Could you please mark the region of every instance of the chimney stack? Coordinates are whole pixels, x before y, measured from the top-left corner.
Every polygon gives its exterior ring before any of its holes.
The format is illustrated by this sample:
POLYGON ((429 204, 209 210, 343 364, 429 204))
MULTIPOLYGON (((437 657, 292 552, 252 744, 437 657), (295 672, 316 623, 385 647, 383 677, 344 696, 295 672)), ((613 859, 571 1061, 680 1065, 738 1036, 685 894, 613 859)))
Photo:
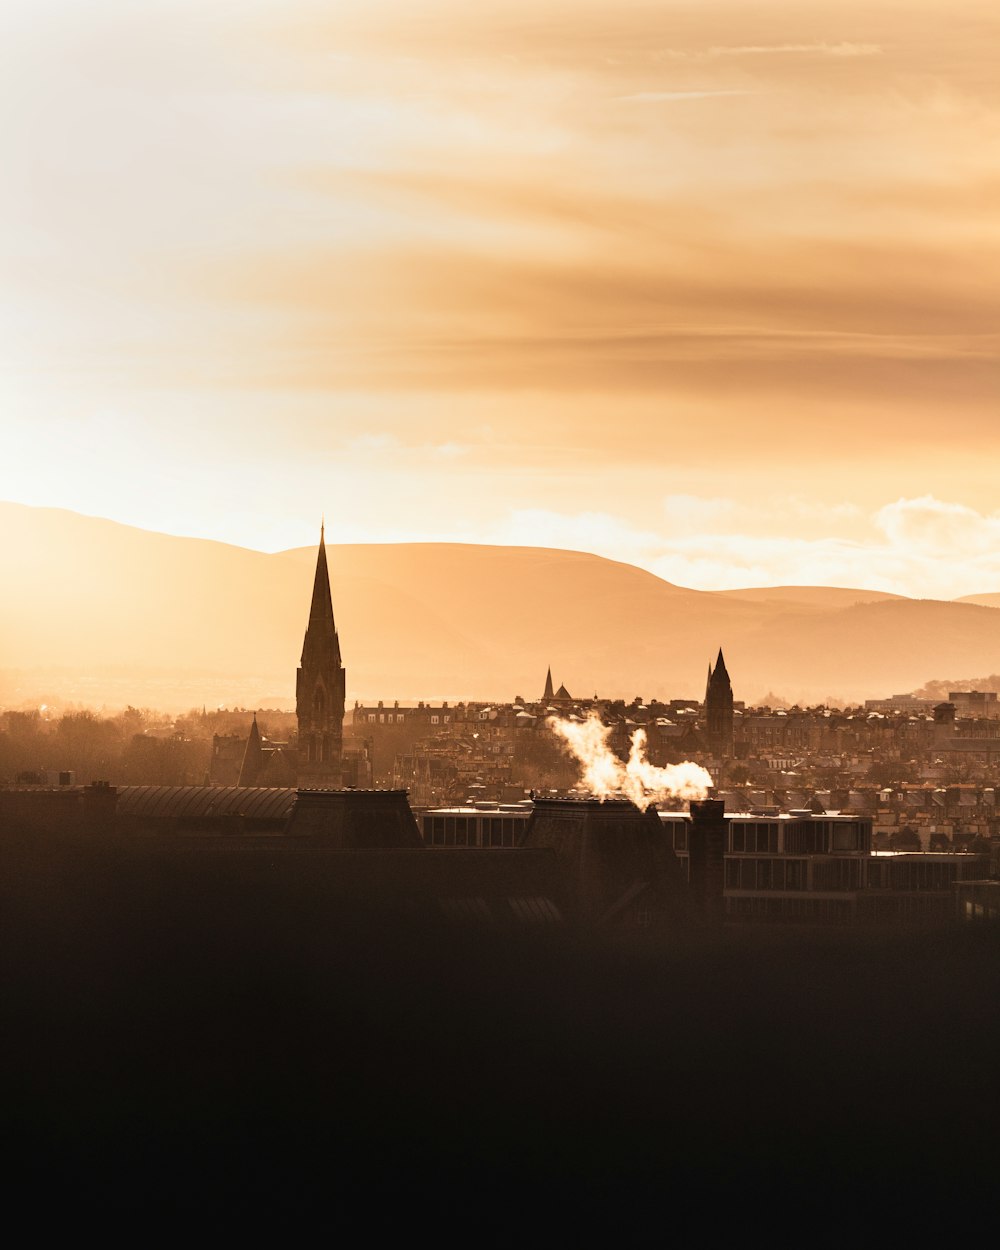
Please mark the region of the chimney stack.
POLYGON ((724 857, 726 845, 725 803, 718 799, 708 799, 700 801, 692 801, 690 805, 691 823, 689 841, 689 888, 695 908, 705 921, 712 925, 721 925, 725 918, 724 881, 724 857))

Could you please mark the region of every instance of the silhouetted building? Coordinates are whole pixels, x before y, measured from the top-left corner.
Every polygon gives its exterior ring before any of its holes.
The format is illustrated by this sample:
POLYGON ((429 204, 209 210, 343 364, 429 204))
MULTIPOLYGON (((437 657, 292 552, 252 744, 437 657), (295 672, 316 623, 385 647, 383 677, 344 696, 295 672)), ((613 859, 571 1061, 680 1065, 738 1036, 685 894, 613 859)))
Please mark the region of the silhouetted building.
POLYGON ((117 898, 133 900, 147 887, 161 897, 213 899, 230 922, 227 907, 258 920, 260 907, 288 919, 311 907, 318 917, 361 915, 527 926, 567 922, 586 928, 689 924, 693 918, 682 869, 653 811, 642 813, 628 801, 537 801, 532 807, 517 846, 494 850, 472 846, 432 849, 421 836, 404 790, 378 791, 194 786, 113 787, 100 783, 90 786, 0 792, 0 850, 10 862, 45 874, 64 870, 89 892, 98 875, 110 873, 117 898))
POLYGON ((228 786, 238 784, 242 769, 242 762, 246 753, 246 740, 240 734, 213 734, 210 766, 207 779, 209 784, 217 786, 228 786))
POLYGON ((518 851, 491 852, 501 857, 530 850, 546 850, 555 856, 567 886, 575 918, 587 925, 641 928, 683 926, 691 924, 694 915, 684 874, 673 849, 664 835, 656 810, 641 811, 628 800, 535 799, 518 851))
POLYGON ((545 706, 564 706, 572 703, 573 699, 565 684, 561 684, 558 689, 554 690, 551 666, 548 666, 545 684, 541 702, 545 706))
POLYGON ((300 787, 337 788, 342 784, 343 723, 345 708, 345 675, 334 618, 323 528, 321 532, 310 612, 296 684, 296 711, 298 723, 298 779, 300 787))
POLYGON ((996 692, 988 691, 951 691, 948 696, 949 702, 955 706, 958 717, 971 718, 1000 719, 1000 701, 996 692))
POLYGON ((437 847, 511 848, 519 845, 533 809, 532 802, 504 804, 483 802, 476 805, 433 809, 422 812, 420 819, 423 838, 427 845, 437 847))
POLYGON ((733 756, 734 733, 734 705, 732 687, 721 647, 714 670, 709 666, 705 700, 705 737, 712 754, 720 758, 729 758, 733 756))

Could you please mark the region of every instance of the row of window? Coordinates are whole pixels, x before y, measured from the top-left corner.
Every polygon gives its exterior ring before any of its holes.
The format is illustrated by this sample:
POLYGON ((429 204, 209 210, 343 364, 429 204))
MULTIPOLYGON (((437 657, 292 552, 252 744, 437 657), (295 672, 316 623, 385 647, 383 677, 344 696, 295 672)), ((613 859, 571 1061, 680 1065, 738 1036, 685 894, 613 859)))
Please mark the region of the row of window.
MULTIPOLYGON (((401 724, 405 722, 405 713, 400 712, 367 713, 367 723, 372 724, 401 724)), ((444 714, 432 714, 429 718, 429 724, 450 723, 451 713, 444 714)))
POLYGON ((762 860, 725 858, 725 885, 727 889, 740 890, 756 890, 799 891, 808 889, 808 862, 803 860, 763 859, 762 860))
POLYGON ((903 891, 910 890, 947 890, 958 880, 986 879, 989 875, 989 865, 980 858, 970 856, 967 862, 925 862, 910 860, 877 859, 869 862, 868 881, 869 888, 903 891))
POLYGON ((819 892, 854 891, 866 888, 899 891, 948 891, 957 880, 987 878, 989 865, 970 856, 968 864, 867 859, 851 857, 812 860, 811 882, 808 875, 809 861, 797 859, 760 859, 727 857, 725 861, 725 887, 731 890, 779 891, 808 890, 819 892))
POLYGON ((426 843, 435 846, 511 847, 518 845, 525 821, 519 818, 484 814, 452 816, 425 815, 423 819, 423 835, 426 843))
MULTIPOLYGON (((861 827, 861 822, 810 820, 798 822, 785 822, 782 827, 783 836, 781 850, 793 854, 813 854, 864 849, 866 845, 865 832, 861 827)), ((775 823, 734 822, 729 824, 729 851, 736 853, 777 853, 779 849, 779 829, 775 823)))

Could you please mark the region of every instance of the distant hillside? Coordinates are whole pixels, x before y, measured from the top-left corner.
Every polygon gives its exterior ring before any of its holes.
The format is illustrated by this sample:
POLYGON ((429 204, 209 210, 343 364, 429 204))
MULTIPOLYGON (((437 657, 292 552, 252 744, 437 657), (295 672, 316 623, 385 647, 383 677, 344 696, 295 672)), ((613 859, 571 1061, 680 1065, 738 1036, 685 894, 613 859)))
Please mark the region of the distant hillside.
POLYGON ((856 603, 877 602, 888 600, 902 600, 904 596, 873 590, 815 586, 781 586, 727 590, 715 593, 756 602, 778 604, 796 604, 812 608, 833 609, 851 606, 856 603))
MULTIPOLYGON (((942 673, 1000 671, 1000 614, 978 605, 912 600, 844 589, 815 587, 714 593, 679 588, 633 566, 573 551, 452 544, 332 545, 329 550, 335 609, 347 669, 349 698, 386 699, 537 696, 549 662, 556 680, 578 694, 697 696, 703 691, 706 666, 723 644, 738 698, 757 699, 770 689, 793 700, 854 699, 911 689, 942 673)), ((172 709, 202 704, 291 704, 316 552, 311 547, 270 555, 211 541, 167 536, 57 510, 0 504, 0 576, 4 590, 0 627, 0 703, 14 704, 50 693, 95 704, 132 702, 172 709)))
POLYGON ((1000 592, 987 592, 987 593, 965 596, 955 600, 956 603, 967 603, 982 606, 996 608, 1000 607, 1000 592))

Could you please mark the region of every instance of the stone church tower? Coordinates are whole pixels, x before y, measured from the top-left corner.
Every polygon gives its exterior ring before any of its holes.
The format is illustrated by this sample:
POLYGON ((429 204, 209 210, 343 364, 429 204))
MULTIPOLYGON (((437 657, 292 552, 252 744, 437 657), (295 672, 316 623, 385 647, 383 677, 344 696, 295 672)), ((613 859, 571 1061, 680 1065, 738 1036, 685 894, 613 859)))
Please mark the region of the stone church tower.
POLYGON ((345 671, 342 664, 339 640, 334 619, 323 527, 321 533, 310 611, 296 683, 296 710, 298 725, 298 786, 305 788, 337 789, 341 784, 343 724, 345 709, 345 671))
POLYGON ((731 758, 734 752, 734 701, 731 683, 721 648, 714 669, 709 665, 705 702, 705 736, 711 753, 719 758, 731 758))

